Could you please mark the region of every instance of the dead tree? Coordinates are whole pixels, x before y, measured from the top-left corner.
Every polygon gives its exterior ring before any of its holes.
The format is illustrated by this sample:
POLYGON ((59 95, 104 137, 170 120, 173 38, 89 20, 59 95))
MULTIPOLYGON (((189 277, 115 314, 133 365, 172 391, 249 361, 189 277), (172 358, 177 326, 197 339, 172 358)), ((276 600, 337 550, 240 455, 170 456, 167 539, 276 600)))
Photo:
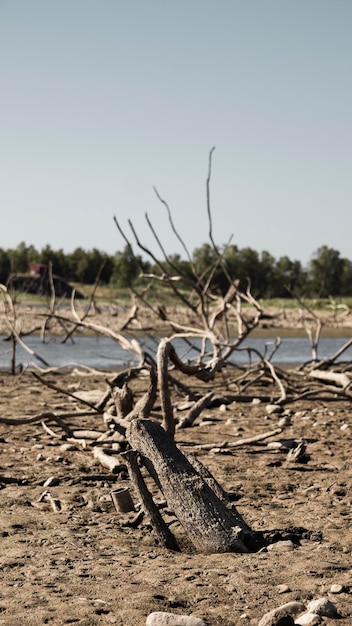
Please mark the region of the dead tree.
POLYGON ((212 487, 216 482, 208 470, 199 471, 200 461, 196 467, 182 452, 159 424, 154 421, 146 419, 138 419, 131 422, 127 431, 127 437, 132 447, 140 453, 143 463, 157 482, 167 501, 168 507, 172 509, 185 530, 189 538, 197 549, 203 552, 213 553, 226 552, 248 552, 259 547, 260 541, 259 534, 252 531, 234 507, 230 508, 226 505, 226 500, 224 494, 219 494, 212 487))

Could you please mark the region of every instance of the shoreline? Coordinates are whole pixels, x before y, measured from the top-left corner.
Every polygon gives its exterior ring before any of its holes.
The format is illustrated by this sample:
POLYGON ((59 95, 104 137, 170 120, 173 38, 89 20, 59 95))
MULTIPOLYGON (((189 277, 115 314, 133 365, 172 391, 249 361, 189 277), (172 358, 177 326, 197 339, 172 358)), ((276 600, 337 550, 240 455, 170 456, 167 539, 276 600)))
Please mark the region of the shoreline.
MULTIPOLYGON (((352 338, 352 312, 344 311, 338 314, 328 311, 309 312, 301 309, 290 309, 268 308, 257 326, 249 334, 254 337, 272 338, 281 337, 306 337, 310 334, 315 337, 320 324, 320 337, 352 338)), ((77 314, 88 323, 95 325, 103 331, 118 333, 130 338, 144 336, 166 337, 176 334, 170 322, 157 317, 155 312, 145 307, 124 307, 107 310, 92 310, 86 318, 86 307, 76 306, 77 314), (127 328, 123 328, 127 322, 127 328)), ((41 307, 27 303, 16 305, 15 314, 16 331, 22 335, 46 333, 55 336, 62 335, 74 328, 76 323, 69 309, 62 310, 58 309, 57 314, 60 318, 50 317, 50 313, 45 306, 41 307)), ((169 307, 168 317, 178 326, 196 330, 198 335, 201 328, 201 319, 183 307, 169 307)), ((3 304, 0 303, 0 335, 8 337, 10 328, 7 317, 12 321, 3 304)), ((227 329, 231 337, 238 337, 239 328, 234 315, 227 322, 227 329)), ((93 335, 97 333, 97 329, 78 326, 76 332, 80 335, 93 335)), ((255 309, 247 308, 242 311, 243 319, 249 322, 256 314, 255 309)), ((219 329, 223 335, 225 331, 225 324, 219 323, 219 329)))

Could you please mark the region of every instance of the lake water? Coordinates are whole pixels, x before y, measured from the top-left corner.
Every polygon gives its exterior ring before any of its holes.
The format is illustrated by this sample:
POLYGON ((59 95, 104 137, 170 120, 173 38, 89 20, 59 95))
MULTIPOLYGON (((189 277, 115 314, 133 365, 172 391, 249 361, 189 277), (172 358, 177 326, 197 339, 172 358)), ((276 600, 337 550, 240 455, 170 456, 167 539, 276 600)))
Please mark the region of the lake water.
MULTIPOLYGON (((103 370, 116 370, 135 363, 133 355, 123 350, 117 343, 106 337, 75 337, 74 343, 62 344, 59 337, 52 337, 48 343, 42 343, 39 336, 30 336, 25 338, 26 345, 39 355, 52 367, 74 366, 80 365, 103 370)), ((273 365, 294 365, 309 361, 312 357, 310 344, 307 338, 291 338, 281 338, 281 343, 272 360, 273 365)), ((347 338, 320 338, 318 353, 318 359, 330 357, 347 342, 347 338)), ((7 341, 0 334, 0 370, 9 370, 11 361, 11 343, 7 341)), ((268 355, 274 344, 273 340, 254 337, 243 343, 242 347, 249 346, 263 354, 266 346, 268 355)), ((43 367, 42 363, 18 345, 16 352, 16 365, 20 364, 31 367, 35 364, 43 367)), ((174 345, 180 357, 188 360, 197 353, 188 349, 184 342, 178 340, 174 345)), ((248 364, 248 352, 242 350, 233 354, 231 361, 239 365, 248 364)), ((149 353, 155 354, 157 344, 152 338, 141 342, 149 353)), ((352 345, 343 354, 340 360, 345 361, 352 361, 352 345)), ((253 353, 252 363, 259 359, 253 353)))

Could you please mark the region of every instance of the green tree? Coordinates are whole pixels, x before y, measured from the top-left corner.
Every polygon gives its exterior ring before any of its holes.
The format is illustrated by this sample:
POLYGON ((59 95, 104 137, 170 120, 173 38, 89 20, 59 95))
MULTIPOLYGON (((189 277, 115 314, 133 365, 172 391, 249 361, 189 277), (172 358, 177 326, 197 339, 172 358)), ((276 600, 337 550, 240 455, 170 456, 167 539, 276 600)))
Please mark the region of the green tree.
MULTIPOLYGON (((181 258, 180 254, 176 253, 168 256, 169 262, 163 262, 162 265, 167 273, 172 276, 178 273, 179 275, 183 277, 187 280, 194 281, 194 276, 190 262, 181 258)), ((156 273, 160 274, 161 270, 159 266, 152 269, 156 273)))
POLYGON ((67 278, 69 273, 69 265, 67 257, 62 249, 56 251, 51 248, 50 245, 46 245, 41 251, 39 255, 39 262, 48 265, 51 261, 53 274, 59 275, 64 278, 67 278))
POLYGON ((73 252, 69 254, 67 259, 68 263, 69 273, 69 280, 77 282, 82 282, 82 275, 84 271, 86 263, 86 253, 81 247, 77 247, 73 252))
POLYGON ((270 253, 266 251, 262 251, 260 258, 260 275, 261 285, 260 296, 270 298, 274 296, 275 292, 275 266, 276 262, 274 257, 270 253))
POLYGON ((247 247, 240 250, 239 257, 240 255, 240 272, 238 277, 241 281, 241 288, 245 289, 249 279, 251 283, 251 289, 254 296, 257 297, 261 296, 263 292, 263 286, 261 280, 261 264, 258 252, 248 247, 247 247))
POLYGON ((241 278, 242 274, 242 264, 241 253, 236 245, 230 245, 223 252, 225 264, 229 274, 233 279, 241 278))
POLYGON ((275 267, 274 290, 274 297, 288 297, 292 293, 296 293, 300 294, 304 288, 306 277, 300 261, 291 261, 288 256, 283 256, 277 261, 275 267))
POLYGON ((203 278, 203 282, 206 282, 211 275, 212 277, 211 285, 213 289, 219 289, 224 293, 228 287, 228 282, 219 263, 217 254, 213 247, 210 244, 206 243, 193 251, 192 260, 198 275, 203 278))
POLYGON ((338 296, 341 292, 342 282, 342 276, 344 263, 339 252, 325 245, 316 251, 309 265, 308 276, 311 295, 318 297, 338 296))
POLYGON ((25 242, 21 242, 15 249, 7 251, 9 255, 11 262, 11 271, 18 273, 27 273, 29 268, 29 264, 38 260, 38 253, 36 249, 32 246, 27 246, 25 242))
POLYGON ((7 280, 8 280, 11 270, 11 260, 9 255, 8 252, 0 248, 0 283, 5 284, 6 284, 7 280))
POLYGON ((352 296, 352 261, 345 258, 342 259, 341 283, 341 291, 340 296, 352 296))
POLYGON ((111 282, 118 287, 127 287, 133 284, 139 276, 141 271, 141 267, 143 267, 143 263, 141 257, 134 255, 127 244, 122 252, 117 252, 115 256, 113 270, 111 278, 111 282))

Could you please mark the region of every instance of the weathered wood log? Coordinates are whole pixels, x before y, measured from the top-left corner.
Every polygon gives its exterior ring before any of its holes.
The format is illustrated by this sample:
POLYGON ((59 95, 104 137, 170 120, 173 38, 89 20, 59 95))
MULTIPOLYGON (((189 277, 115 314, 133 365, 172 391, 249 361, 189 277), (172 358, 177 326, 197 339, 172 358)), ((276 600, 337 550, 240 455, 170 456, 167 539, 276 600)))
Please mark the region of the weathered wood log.
POLYGON ((259 442, 281 433, 283 428, 278 428, 276 429, 247 438, 243 438, 232 442, 224 441, 218 444, 210 443, 212 444, 204 444, 194 445, 192 449, 201 450, 224 449, 232 449, 246 445, 259 442))
POLYGON ((119 473, 125 470, 127 465, 123 464, 113 456, 109 456, 104 449, 99 447, 95 447, 93 451, 93 455, 95 459, 99 461, 101 465, 109 470, 113 474, 119 473))
POLYGON ((124 419, 129 412, 133 409, 133 393, 127 383, 124 383, 122 387, 115 387, 112 392, 112 397, 116 408, 117 414, 120 419, 124 419))
POLYGON ((173 534, 163 519, 145 483, 136 459, 137 453, 133 450, 129 450, 123 453, 123 457, 128 461, 129 467, 129 474, 141 498, 143 510, 148 515, 154 530, 162 545, 169 549, 176 551, 179 551, 179 547, 173 534))
POLYGON ((344 388, 347 388, 350 384, 352 382, 350 377, 347 374, 338 372, 322 371, 314 369, 309 372, 308 375, 309 377, 324 381, 331 382, 334 384, 339 385, 344 388))
POLYGON ((215 394, 212 391, 207 394, 199 399, 193 406, 190 410, 186 417, 182 418, 179 422, 178 425, 178 429, 190 427, 203 410, 204 409, 209 406, 215 394))
POLYGON ((229 509, 224 502, 213 490, 209 484, 190 462, 158 423, 147 419, 137 419, 130 423, 126 435, 132 447, 139 452, 146 467, 152 465, 153 474, 157 475, 160 486, 170 508, 172 509, 185 530, 189 538, 198 550, 208 553, 235 552, 243 553, 256 549, 260 542, 259 534, 252 531, 237 512, 235 508, 229 509))

